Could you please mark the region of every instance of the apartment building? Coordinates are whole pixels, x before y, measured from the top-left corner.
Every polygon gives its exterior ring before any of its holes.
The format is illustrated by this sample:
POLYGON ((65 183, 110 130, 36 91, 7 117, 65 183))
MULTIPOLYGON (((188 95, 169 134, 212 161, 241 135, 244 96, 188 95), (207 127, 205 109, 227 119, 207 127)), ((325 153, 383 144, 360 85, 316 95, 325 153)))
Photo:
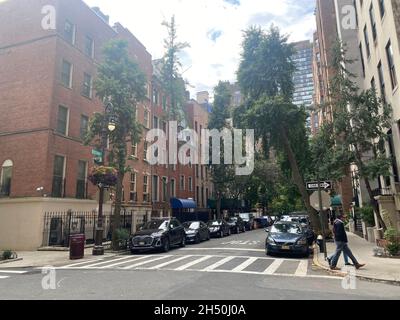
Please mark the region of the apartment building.
POLYGON ((307 40, 293 43, 294 50, 295 48, 295 53, 293 57, 293 61, 296 67, 296 70, 293 77, 293 81, 295 89, 293 97, 293 103, 299 106, 303 105, 309 108, 313 103, 314 88, 313 75, 313 44, 307 40))
POLYGON ((362 64, 362 80, 364 89, 375 87, 382 99, 391 105, 393 109, 393 127, 388 131, 389 141, 386 147, 386 154, 393 159, 392 166, 392 173, 390 177, 381 177, 377 183, 377 188, 374 192, 381 208, 381 212, 388 212, 391 224, 400 230, 400 179, 399 175, 400 155, 400 92, 399 88, 400 66, 400 48, 399 44, 400 26, 400 3, 396 0, 359 0, 355 2, 357 11, 358 31, 358 38, 362 64))
MULTIPOLYGON (((34 0, 27 6, 25 0, 14 0, 0 3, 0 27, 2 31, 2 40, 0 46, 0 76, 4 81, 0 81, 0 164, 1 168, 0 227, 0 245, 15 249, 36 249, 42 242, 43 212, 48 211, 91 211, 97 209, 97 188, 87 182, 88 172, 93 165, 92 147, 84 146, 82 139, 87 130, 90 117, 96 112, 104 112, 104 107, 92 88, 98 65, 102 60, 102 48, 109 40, 118 38, 127 40, 132 58, 136 60, 146 75, 150 94, 152 75, 152 58, 140 42, 120 24, 111 27, 106 16, 97 9, 93 10, 80 0, 34 0)), ((144 156, 145 145, 143 141, 136 149, 137 159, 130 164, 137 174, 124 180, 124 200, 128 209, 142 215, 151 215, 151 169, 144 156)), ((138 120, 150 128, 151 99, 149 95, 148 99, 138 106, 138 120)), ((104 211, 112 211, 109 202, 104 211)))

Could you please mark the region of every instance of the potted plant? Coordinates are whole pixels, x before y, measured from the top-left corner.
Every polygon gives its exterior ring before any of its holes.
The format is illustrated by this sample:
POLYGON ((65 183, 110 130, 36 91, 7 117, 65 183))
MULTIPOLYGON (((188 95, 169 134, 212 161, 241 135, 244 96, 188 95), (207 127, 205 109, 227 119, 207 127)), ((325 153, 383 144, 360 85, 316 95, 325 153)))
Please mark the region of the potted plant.
POLYGON ((395 229, 393 228, 389 228, 385 233, 385 240, 387 241, 386 245, 386 249, 390 255, 391 256, 398 256, 400 252, 400 236, 399 232, 395 229))
POLYGON ((128 230, 124 229, 118 229, 114 232, 116 232, 116 238, 119 243, 119 249, 122 250, 126 250, 128 245, 128 241, 130 237, 128 230))
POLYGON ((116 185, 117 183, 118 177, 118 173, 116 169, 112 167, 99 166, 95 166, 91 171, 87 179, 95 185, 101 187, 112 187, 116 185))

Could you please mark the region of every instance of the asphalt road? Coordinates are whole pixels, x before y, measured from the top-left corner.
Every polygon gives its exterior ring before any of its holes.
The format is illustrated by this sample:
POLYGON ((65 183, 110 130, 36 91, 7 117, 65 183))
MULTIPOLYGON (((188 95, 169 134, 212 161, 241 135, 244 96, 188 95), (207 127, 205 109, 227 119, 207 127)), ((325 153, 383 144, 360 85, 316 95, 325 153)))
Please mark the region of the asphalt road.
POLYGON ((65 266, 54 266, 55 270, 43 275, 41 269, 13 270, 0 270, 0 299, 69 300, 106 300, 110 299, 125 300, 246 300, 321 299, 325 300, 340 299, 400 299, 400 286, 360 281, 352 282, 352 286, 343 286, 343 279, 330 276, 323 271, 313 270, 311 260, 302 258, 281 256, 277 257, 266 257, 264 250, 265 233, 262 229, 221 239, 216 239, 197 245, 189 245, 185 248, 172 250, 167 254, 155 254, 123 255, 84 263, 77 261, 65 266))

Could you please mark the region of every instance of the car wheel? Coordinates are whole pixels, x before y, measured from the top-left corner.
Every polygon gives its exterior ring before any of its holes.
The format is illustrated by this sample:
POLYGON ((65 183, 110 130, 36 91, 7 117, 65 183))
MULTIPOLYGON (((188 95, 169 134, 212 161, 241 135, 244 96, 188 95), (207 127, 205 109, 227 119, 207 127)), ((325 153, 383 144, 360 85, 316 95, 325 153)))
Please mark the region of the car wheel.
POLYGON ((180 244, 180 248, 181 246, 182 248, 186 246, 186 236, 184 235, 181 240, 180 244))
POLYGON ((163 248, 163 252, 168 252, 170 249, 170 244, 169 239, 165 239, 163 248))

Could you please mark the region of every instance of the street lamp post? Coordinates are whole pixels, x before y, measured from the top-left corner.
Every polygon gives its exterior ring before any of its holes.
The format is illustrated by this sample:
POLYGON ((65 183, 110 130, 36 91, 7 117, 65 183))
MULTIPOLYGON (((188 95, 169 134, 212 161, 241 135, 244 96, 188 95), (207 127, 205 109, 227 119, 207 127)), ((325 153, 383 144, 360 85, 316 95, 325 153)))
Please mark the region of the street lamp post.
MULTIPOLYGON (((103 230, 104 232, 103 223, 103 213, 104 193, 106 186, 99 184, 99 203, 98 218, 96 232, 95 241, 95 245, 92 252, 94 256, 104 255, 103 236, 103 230)), ((105 155, 107 146, 108 136, 108 132, 113 132, 116 128, 116 123, 114 118, 112 115, 113 110, 113 106, 110 101, 106 106, 105 110, 104 119, 101 136, 101 150, 102 156, 101 165, 105 165, 105 155)))

